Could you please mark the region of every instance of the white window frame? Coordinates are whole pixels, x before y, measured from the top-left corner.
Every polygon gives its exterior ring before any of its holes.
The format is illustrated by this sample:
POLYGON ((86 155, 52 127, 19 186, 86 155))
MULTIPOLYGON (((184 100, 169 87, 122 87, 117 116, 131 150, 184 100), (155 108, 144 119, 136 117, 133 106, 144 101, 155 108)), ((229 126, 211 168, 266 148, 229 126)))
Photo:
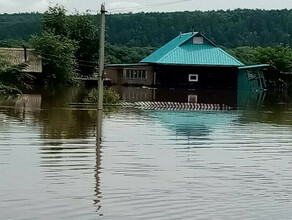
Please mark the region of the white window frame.
POLYGON ((199 75, 197 74, 189 74, 189 82, 198 82, 199 80, 199 75), (194 77, 195 75, 196 79, 192 79, 192 77, 194 77))

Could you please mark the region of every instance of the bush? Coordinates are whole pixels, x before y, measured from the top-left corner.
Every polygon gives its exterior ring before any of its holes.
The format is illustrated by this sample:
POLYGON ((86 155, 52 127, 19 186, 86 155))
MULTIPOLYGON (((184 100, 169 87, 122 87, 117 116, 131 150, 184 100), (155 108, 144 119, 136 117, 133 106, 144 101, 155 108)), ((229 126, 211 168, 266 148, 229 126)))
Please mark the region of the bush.
MULTIPOLYGON (((119 102, 120 98, 119 94, 116 93, 116 92, 109 88, 110 89, 104 89, 103 94, 103 98, 104 104, 115 104, 119 102)), ((83 101, 86 103, 97 103, 98 101, 98 90, 96 89, 92 89, 87 96, 83 101)))
POLYGON ((0 93, 2 94, 21 93, 17 86, 20 85, 24 85, 24 86, 29 88, 30 86, 25 82, 33 79, 33 76, 28 73, 23 72, 23 70, 27 65, 26 63, 15 65, 11 64, 7 58, 8 55, 4 53, 0 53, 0 93))

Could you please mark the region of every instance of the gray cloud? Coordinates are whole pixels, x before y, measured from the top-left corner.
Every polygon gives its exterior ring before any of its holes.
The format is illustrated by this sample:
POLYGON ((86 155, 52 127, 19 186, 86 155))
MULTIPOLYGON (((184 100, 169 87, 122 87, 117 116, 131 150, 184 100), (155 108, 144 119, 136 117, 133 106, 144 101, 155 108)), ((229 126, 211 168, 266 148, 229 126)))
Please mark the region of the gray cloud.
MULTIPOLYGON (((275 9, 292 8, 292 1, 290 0, 217 0, 191 0, 174 4, 170 2, 177 2, 177 0, 147 0, 149 1, 141 0, 104 0, 109 11, 118 12, 126 12, 133 11, 131 12, 144 11, 148 12, 151 11, 166 11, 205 10, 203 11, 209 10, 245 8, 275 9), (158 7, 157 3, 166 3, 158 7), (146 7, 150 5, 153 7, 146 7)), ((55 4, 57 3, 65 6, 69 11, 73 11, 76 9, 81 12, 88 10, 98 10, 102 1, 98 0, 28 0, 0 0, 0 13, 37 12, 44 12, 50 4, 55 4)))

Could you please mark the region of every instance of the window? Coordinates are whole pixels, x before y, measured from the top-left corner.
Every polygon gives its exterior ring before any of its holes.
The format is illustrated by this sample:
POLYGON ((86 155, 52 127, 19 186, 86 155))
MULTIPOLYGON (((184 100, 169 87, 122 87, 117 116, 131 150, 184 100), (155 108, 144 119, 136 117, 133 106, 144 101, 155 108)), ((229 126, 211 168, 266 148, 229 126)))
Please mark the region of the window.
POLYGON ((252 70, 248 70, 247 73, 248 79, 249 81, 254 80, 255 80, 259 77, 258 76, 257 72, 252 70))
POLYGON ((203 37, 194 37, 193 39, 193 43, 196 44, 203 44, 203 37))
POLYGON ((189 82, 198 82, 198 74, 189 74, 189 82))
POLYGON ((130 70, 131 74, 130 73, 130 78, 134 78, 134 70, 130 70))
POLYGON ((142 76, 142 70, 138 70, 138 78, 141 78, 142 76))
POLYGON ((136 69, 132 68, 134 69, 124 69, 124 77, 127 79, 139 79, 137 80, 141 79, 143 80, 147 79, 147 71, 144 69, 136 69))
POLYGON ((147 75, 146 70, 142 70, 142 73, 141 78, 143 79, 147 79, 147 75))
POLYGON ((196 95, 188 95, 188 103, 197 103, 198 101, 198 96, 196 95))
POLYGON ((126 78, 130 78, 130 70, 128 68, 126 71, 126 78))

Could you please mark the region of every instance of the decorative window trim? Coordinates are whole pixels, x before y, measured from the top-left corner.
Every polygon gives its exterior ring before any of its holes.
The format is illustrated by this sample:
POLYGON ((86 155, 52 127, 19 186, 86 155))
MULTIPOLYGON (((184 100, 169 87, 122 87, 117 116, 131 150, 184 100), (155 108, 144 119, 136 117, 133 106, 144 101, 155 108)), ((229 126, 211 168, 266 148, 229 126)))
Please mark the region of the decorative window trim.
POLYGON ((198 103, 198 95, 188 95, 188 103, 198 103))
POLYGON ((197 74, 189 74, 189 82, 198 82, 199 80, 199 75, 197 74), (195 79, 192 78, 195 77, 195 79))
POLYGON ((147 71, 146 69, 136 68, 126 68, 123 70, 124 74, 123 75, 125 79, 134 80, 147 80, 148 74, 147 75, 147 71))

